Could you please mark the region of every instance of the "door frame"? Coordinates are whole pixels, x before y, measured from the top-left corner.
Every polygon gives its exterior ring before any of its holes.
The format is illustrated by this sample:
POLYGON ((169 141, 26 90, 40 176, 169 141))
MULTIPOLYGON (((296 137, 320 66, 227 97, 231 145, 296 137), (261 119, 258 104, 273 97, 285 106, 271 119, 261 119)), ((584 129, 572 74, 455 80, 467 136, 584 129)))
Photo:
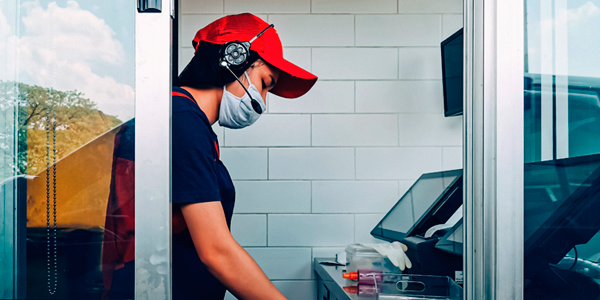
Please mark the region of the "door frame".
POLYGON ((464 5, 464 75, 464 158, 464 241, 465 299, 471 300, 480 299, 523 299, 523 209, 523 142, 524 13, 524 4, 522 0, 465 0, 464 5))
POLYGON ((167 0, 139 0, 135 23, 136 29, 136 78, 135 111, 136 124, 135 135, 135 253, 135 299, 171 299, 171 163, 170 139, 171 129, 171 97, 172 18, 174 14, 174 2, 167 0), (157 10, 146 12, 140 12, 139 5, 156 5, 157 10))

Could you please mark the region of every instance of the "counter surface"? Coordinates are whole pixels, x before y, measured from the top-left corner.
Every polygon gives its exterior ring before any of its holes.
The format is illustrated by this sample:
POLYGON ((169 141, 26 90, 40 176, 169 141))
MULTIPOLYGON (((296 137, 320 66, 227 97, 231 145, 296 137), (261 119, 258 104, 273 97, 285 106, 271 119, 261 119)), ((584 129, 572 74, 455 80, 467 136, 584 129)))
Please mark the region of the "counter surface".
MULTIPOLYGON (((347 293, 342 287, 357 286, 357 282, 345 279, 344 279, 342 275, 345 270, 345 266, 326 265, 320 264, 324 262, 335 262, 335 258, 315 258, 313 263, 317 278, 317 284, 318 300, 361 300, 376 299, 376 296, 371 297, 364 295, 359 296, 356 294, 347 293)), ((422 294, 418 296, 407 294, 386 294, 388 293, 379 295, 379 299, 399 300, 416 299, 422 300, 431 299, 457 299, 457 297, 453 297, 427 296, 422 294)))
POLYGON ((317 282, 318 300, 362 300, 366 299, 355 294, 351 294, 344 291, 342 287, 347 286, 356 286, 357 282, 342 278, 342 274, 345 270, 345 266, 336 266, 322 265, 321 262, 335 262, 335 258, 314 258, 314 269, 317 274, 317 282))

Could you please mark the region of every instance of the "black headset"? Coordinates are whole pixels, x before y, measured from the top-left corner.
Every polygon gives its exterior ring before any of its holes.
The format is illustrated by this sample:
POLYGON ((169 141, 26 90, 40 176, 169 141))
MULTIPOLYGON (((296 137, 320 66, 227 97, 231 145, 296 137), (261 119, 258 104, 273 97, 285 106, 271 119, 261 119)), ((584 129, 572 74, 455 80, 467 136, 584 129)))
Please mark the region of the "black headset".
POLYGON ((243 67, 248 63, 248 59, 250 52, 250 45, 267 30, 275 25, 272 24, 264 29, 249 41, 245 42, 235 41, 229 42, 223 45, 220 50, 219 66, 228 70, 240 84, 251 99, 252 107, 258 114, 262 114, 263 111, 260 105, 249 93, 235 73, 230 68, 239 68, 243 67))

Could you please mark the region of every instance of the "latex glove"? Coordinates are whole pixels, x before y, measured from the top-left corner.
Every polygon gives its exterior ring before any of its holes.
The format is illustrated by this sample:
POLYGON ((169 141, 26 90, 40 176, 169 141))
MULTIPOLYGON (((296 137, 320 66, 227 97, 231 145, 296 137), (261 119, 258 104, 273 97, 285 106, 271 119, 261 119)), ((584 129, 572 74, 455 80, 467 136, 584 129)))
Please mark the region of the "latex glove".
POLYGON ((372 248, 376 251, 383 256, 388 258, 392 263, 402 271, 406 268, 411 268, 412 264, 405 252, 408 250, 407 246, 399 242, 396 241, 391 243, 369 244, 360 244, 364 246, 372 248))

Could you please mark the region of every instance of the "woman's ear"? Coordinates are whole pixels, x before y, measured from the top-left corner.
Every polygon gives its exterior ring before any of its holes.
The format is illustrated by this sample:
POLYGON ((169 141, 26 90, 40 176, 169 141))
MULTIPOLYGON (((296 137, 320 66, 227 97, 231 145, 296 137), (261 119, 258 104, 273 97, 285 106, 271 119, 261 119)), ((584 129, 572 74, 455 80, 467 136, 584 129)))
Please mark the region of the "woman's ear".
POLYGON ((259 67, 266 64, 265 63, 262 59, 257 59, 250 67, 252 68, 259 67))

